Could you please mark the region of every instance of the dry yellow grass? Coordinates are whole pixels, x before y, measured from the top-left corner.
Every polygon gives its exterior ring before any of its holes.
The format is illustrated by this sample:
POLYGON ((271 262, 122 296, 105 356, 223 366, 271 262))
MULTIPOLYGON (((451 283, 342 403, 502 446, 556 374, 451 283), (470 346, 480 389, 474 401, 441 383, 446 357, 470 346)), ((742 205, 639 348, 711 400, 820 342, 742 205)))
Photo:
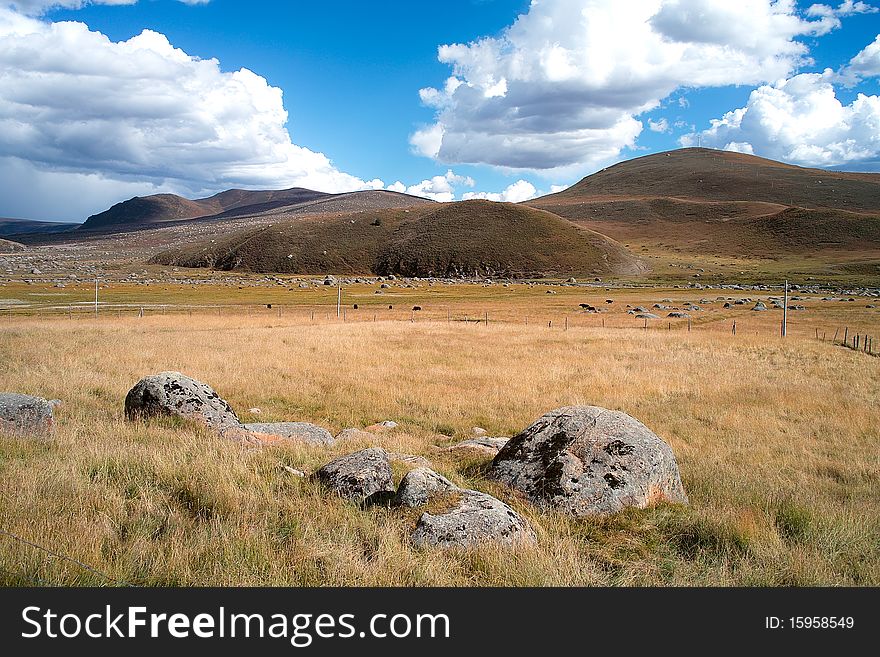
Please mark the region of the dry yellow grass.
MULTIPOLYGON (((575 326, 565 331, 534 325, 379 322, 313 324, 296 318, 204 315, 90 320, 8 318, 0 322, 0 388, 62 399, 55 438, 48 442, 0 436, 0 528, 81 560, 125 583, 153 585, 880 585, 880 359, 806 339, 707 331, 646 331, 575 326), (126 392, 142 375, 176 368, 213 386, 249 421, 248 407, 261 407, 260 421, 307 420, 337 430, 394 418, 401 426, 377 441, 390 449, 424 455, 451 480, 498 495, 529 518, 539 535, 539 549, 486 548, 453 553, 411 549, 406 540, 417 516, 398 510, 357 508, 280 469, 282 464, 311 472, 334 456, 370 445, 350 442, 330 449, 290 446, 251 452, 178 422, 125 423, 121 407, 126 392), (513 435, 548 410, 567 404, 594 404, 629 412, 665 438, 675 451, 692 505, 630 511, 606 520, 576 520, 539 510, 483 476, 488 459, 434 450, 464 436, 477 424, 493 435, 513 435)), ((0 535, 0 584, 106 584, 100 577, 0 535)))

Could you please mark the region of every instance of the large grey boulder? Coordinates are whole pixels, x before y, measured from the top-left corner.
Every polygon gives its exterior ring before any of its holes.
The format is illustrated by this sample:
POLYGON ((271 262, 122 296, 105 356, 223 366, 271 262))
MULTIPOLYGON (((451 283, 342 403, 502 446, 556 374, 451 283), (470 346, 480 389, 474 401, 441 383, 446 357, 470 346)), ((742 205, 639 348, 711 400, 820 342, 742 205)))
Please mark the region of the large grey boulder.
POLYGON ((130 420, 160 416, 175 416, 195 421, 219 432, 240 427, 240 422, 232 408, 210 386, 178 372, 164 372, 142 378, 130 391, 125 398, 125 417, 130 420))
POLYGON ((517 436, 513 437, 492 461, 491 477, 523 492, 541 506, 558 508, 577 516, 609 515, 628 507, 643 508, 660 501, 688 503, 675 458, 670 446, 639 421, 624 413, 591 406, 563 407, 546 414, 517 436))
POLYGON ((275 439, 281 439, 297 441, 316 446, 328 447, 335 444, 335 440, 329 431, 314 424, 303 422, 278 422, 276 423, 251 423, 242 425, 244 429, 256 435, 258 439, 263 436, 263 442, 271 442, 275 439))
POLYGON ((0 393, 0 431, 21 436, 46 437, 50 436, 53 430, 54 424, 53 403, 43 398, 15 393, 0 393))
POLYGON ((356 503, 369 504, 383 502, 391 499, 395 491, 389 455, 383 448, 373 447, 339 457, 321 467, 313 476, 326 487, 337 494, 356 503))
POLYGON ((402 479, 392 503, 396 506, 416 507, 425 504, 436 494, 458 490, 457 486, 441 475, 426 467, 421 467, 410 471, 402 479))
POLYGON ((534 532, 527 521, 506 504, 485 493, 464 489, 448 492, 451 509, 438 513, 423 512, 410 538, 415 547, 469 548, 488 542, 494 542, 508 545, 533 544, 537 541, 534 532))

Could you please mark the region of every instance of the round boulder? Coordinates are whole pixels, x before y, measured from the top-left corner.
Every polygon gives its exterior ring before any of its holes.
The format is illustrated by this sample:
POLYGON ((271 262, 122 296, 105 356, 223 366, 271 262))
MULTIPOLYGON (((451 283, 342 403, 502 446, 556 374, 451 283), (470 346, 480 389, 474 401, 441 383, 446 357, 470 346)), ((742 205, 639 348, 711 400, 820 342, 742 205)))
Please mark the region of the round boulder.
POLYGON ((0 432, 33 437, 47 437, 51 435, 54 426, 53 403, 43 398, 15 393, 0 393, 0 432))
POLYGON ((349 500, 365 505, 387 501, 392 497, 395 491, 389 455, 383 448, 373 447, 339 457, 321 467, 313 476, 328 489, 349 500))
POLYGON ((163 372, 142 379, 130 390, 125 399, 125 417, 130 420, 160 416, 176 416, 195 421, 217 431, 223 432, 228 429, 240 427, 239 419, 228 403, 217 394, 210 386, 178 372, 163 372))
POLYGON ((547 413, 505 445, 492 462, 491 477, 521 491, 539 505, 558 508, 579 517, 613 514, 627 507, 643 508, 660 501, 688 503, 675 458, 670 446, 639 421, 624 413, 591 406, 563 407, 547 413))

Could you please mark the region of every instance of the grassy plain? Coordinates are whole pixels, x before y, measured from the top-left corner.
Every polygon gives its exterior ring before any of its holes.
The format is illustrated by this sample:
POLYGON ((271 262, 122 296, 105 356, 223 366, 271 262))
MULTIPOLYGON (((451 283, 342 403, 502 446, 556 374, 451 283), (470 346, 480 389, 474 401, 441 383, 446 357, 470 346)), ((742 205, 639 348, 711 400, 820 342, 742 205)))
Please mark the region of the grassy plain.
MULTIPOLYGON (((336 320, 331 289, 182 287, 177 300, 200 304, 193 314, 152 309, 139 319, 129 307, 106 308, 97 321, 86 314, 10 314, 0 317, 0 388, 62 399, 54 440, 44 442, 6 436, 0 438, 0 529, 91 565, 121 583, 156 585, 880 585, 880 359, 814 339, 816 327, 877 331, 877 311, 860 302, 808 302, 784 341, 777 336, 779 311, 722 310, 717 302, 688 324, 659 322, 648 331, 622 308, 672 297, 674 303, 710 294, 710 290, 592 290, 471 286, 387 289, 377 296, 372 285, 346 288, 346 321, 336 320), (374 441, 393 450, 423 455, 455 482, 492 493, 513 505, 533 523, 539 536, 539 549, 504 550, 489 547, 455 553, 412 549, 406 541, 417 515, 384 508, 361 510, 282 470, 283 464, 309 473, 335 456, 371 445, 352 442, 325 449, 291 445, 250 452, 180 422, 126 423, 121 408, 126 391, 145 374, 174 368, 209 383, 247 420, 306 420, 333 431, 392 418, 401 426, 374 441), (576 520, 540 510, 484 477, 488 459, 437 450, 468 435, 472 426, 483 426, 492 435, 513 435, 545 412, 566 404, 593 404, 629 412, 667 439, 676 454, 691 504, 629 511, 608 519, 576 520), (617 309, 601 316, 578 313, 576 302, 604 303, 606 295, 617 309), (457 320, 481 317, 489 311, 489 324, 457 320), (735 316, 741 324, 735 337, 729 329, 735 316)), ((0 584, 105 585, 109 580, 0 534, 0 584)), ((106 289, 107 302, 143 304, 146 287, 119 285, 106 289)), ((9 284, 0 293, 4 297, 49 291, 9 284)), ((65 295, 88 294, 85 286, 51 291, 65 295)))

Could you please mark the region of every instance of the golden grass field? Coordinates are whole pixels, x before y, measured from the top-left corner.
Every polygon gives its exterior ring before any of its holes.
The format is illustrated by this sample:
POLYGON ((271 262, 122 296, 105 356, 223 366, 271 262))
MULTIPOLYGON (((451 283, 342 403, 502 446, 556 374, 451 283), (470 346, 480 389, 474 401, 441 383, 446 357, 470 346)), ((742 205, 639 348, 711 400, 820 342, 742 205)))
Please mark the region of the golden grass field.
MULTIPOLYGON (((788 339, 778 338, 779 312, 734 311, 744 329, 732 336, 727 311, 711 310, 688 331, 684 323, 644 330, 618 307, 671 296, 698 299, 711 291, 614 291, 616 311, 605 319, 571 312, 574 299, 594 302, 610 293, 561 288, 556 296, 532 289, 505 301, 509 289, 469 287, 463 291, 392 290, 385 297, 365 288, 360 299, 376 308, 337 322, 326 290, 271 293, 302 303, 277 309, 135 315, 130 311, 100 315, 0 315, 0 389, 62 399, 53 441, 0 436, 0 529, 91 565, 119 582, 138 585, 502 585, 736 585, 741 586, 880 585, 880 359, 814 339, 816 329, 846 325, 865 332, 877 329, 877 315, 858 304, 815 303, 794 321, 788 339), (249 451, 182 422, 126 423, 121 406, 126 393, 143 375, 176 369, 212 385, 248 421, 305 420, 337 431, 391 418, 401 425, 373 441, 392 450, 423 455, 455 483, 490 492, 526 516, 539 534, 537 549, 415 550, 406 541, 418 513, 384 508, 359 509, 282 470, 284 464, 310 473, 335 456, 372 445, 353 441, 328 449, 292 445, 249 451), (482 426, 492 435, 511 436, 551 409, 570 404, 597 405, 629 412, 669 442, 677 457, 691 506, 662 506, 582 521, 539 510, 483 476, 489 458, 438 451, 482 426), (490 311, 489 325, 446 320, 445 303, 453 320, 490 311), (390 296, 407 305, 388 315, 378 314, 390 296), (414 299, 427 299, 423 315, 408 321, 414 299)), ((0 585, 105 585, 113 582, 0 534, 0 585)), ((243 290, 249 303, 273 301, 254 290, 243 290)), ((200 302, 214 302, 206 290, 200 302)))

